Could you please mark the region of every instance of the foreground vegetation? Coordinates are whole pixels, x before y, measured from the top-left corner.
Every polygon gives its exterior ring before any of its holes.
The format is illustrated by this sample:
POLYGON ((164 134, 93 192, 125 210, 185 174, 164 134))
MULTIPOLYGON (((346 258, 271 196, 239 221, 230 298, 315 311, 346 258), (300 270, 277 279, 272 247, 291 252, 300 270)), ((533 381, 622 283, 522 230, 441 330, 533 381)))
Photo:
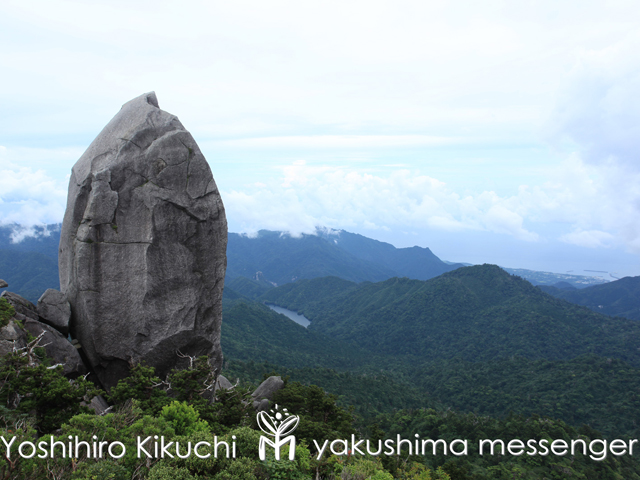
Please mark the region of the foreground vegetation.
POLYGON ((0 479, 36 479, 107 480, 147 479, 151 480, 312 479, 390 480, 395 479, 432 480, 577 478, 599 480, 638 479, 639 463, 631 456, 611 456, 599 462, 579 453, 567 456, 546 456, 479 455, 477 447, 479 439, 584 439, 588 441, 602 436, 588 427, 576 429, 561 421, 538 417, 513 415, 500 419, 436 408, 399 409, 358 422, 355 410, 340 405, 338 397, 317 386, 288 380, 273 400, 301 418, 295 433, 297 441, 295 460, 275 460, 271 449, 264 461, 258 459, 258 448, 261 432, 249 397, 256 384, 242 383, 229 390, 217 390, 214 401, 210 400, 211 373, 205 358, 198 359, 190 369, 172 372, 165 380, 156 377, 153 369, 142 365, 133 366, 129 377, 113 388, 108 397, 113 406, 109 413, 99 416, 80 405, 80 401, 98 393, 94 386, 82 378, 71 382, 62 376, 60 368, 48 368, 46 362, 31 364, 18 354, 9 354, 1 360, 0 374, 6 379, 0 391, 0 402, 11 407, 0 408, 0 433, 7 443, 15 437, 14 449, 0 457, 0 479), (469 445, 468 456, 454 456, 439 450, 418 455, 405 447, 399 454, 374 456, 353 451, 326 451, 319 457, 318 447, 325 440, 360 438, 374 441, 398 438, 413 439, 417 433, 420 437, 445 440, 466 439, 469 445), (200 458, 195 455, 185 456, 185 445, 200 443, 236 445, 236 458, 227 458, 225 446, 221 446, 218 457, 200 458), (97 460, 90 448, 81 447, 69 457, 63 445, 73 439, 74 443, 120 442, 109 455, 97 460), (181 445, 183 458, 153 455, 156 436, 181 445), (15 451, 22 442, 45 442, 44 458, 24 458, 15 451), (150 438, 144 447, 151 455, 138 455, 138 439, 150 438), (49 454, 51 442, 60 442, 53 458, 49 454))

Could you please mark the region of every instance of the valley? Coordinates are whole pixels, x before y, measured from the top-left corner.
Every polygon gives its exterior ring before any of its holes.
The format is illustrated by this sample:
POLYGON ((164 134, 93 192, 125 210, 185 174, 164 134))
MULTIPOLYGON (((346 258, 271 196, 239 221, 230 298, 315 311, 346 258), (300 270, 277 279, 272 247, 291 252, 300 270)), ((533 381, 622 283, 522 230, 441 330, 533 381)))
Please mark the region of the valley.
MULTIPOLYGON (((640 334, 637 278, 628 278, 585 287, 589 277, 562 277, 566 282, 538 286, 495 265, 466 266, 442 262, 428 249, 402 249, 343 231, 338 237, 325 233, 294 238, 274 232, 262 232, 255 238, 229 234, 228 267, 223 298, 222 348, 224 355, 223 373, 234 382, 253 386, 268 376, 277 374, 304 385, 316 385, 336 396, 339 406, 352 409, 356 428, 373 439, 379 431, 411 434, 420 418, 424 429, 481 421, 504 433, 508 421, 528 423, 543 417, 565 431, 612 438, 635 438, 640 436, 640 334)), ((57 267, 53 260, 55 228, 49 234, 19 245, 8 242, 6 232, 0 245, 0 275, 37 300, 38 288, 56 287, 57 267)), ((468 475, 480 466, 438 457, 430 465, 445 465, 452 479, 493 478, 468 475)), ((497 466, 516 463, 481 464, 485 472, 497 466)), ((537 273, 551 282, 554 278, 537 273)))

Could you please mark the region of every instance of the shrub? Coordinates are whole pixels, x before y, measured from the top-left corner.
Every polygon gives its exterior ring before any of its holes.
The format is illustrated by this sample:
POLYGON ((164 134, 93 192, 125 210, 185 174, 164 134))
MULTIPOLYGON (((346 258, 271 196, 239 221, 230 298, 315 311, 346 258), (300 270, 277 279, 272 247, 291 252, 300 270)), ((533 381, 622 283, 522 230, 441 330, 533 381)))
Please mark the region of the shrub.
POLYGON ((157 464, 149 471, 148 480, 197 480, 197 478, 190 474, 189 470, 185 468, 175 467, 164 464, 157 464))
POLYGON ((4 297, 0 297, 0 328, 4 327, 8 325, 9 321, 15 314, 15 309, 4 297))
POLYGON ((172 401, 172 403, 163 407, 160 416, 166 420, 171 425, 175 431, 176 435, 189 435, 198 431, 208 431, 208 426, 207 422, 199 419, 199 413, 190 405, 185 402, 172 401))
POLYGON ((75 480, 129 480, 131 476, 130 472, 123 466, 108 460, 102 460, 96 463, 83 462, 74 474, 72 478, 75 480))

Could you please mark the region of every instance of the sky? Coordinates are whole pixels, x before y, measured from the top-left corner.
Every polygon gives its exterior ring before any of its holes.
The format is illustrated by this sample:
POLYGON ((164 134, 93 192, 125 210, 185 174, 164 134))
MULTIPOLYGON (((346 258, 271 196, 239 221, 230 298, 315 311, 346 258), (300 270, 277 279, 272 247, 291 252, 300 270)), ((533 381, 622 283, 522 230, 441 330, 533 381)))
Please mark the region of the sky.
POLYGON ((19 223, 29 232, 29 226, 62 221, 70 168, 123 103, 145 92, 155 90, 161 108, 176 115, 195 138, 208 161, 223 198, 230 231, 251 234, 263 229, 312 234, 318 226, 355 232, 402 247, 420 245, 446 260, 580 274, 592 269, 607 272, 606 278, 640 275, 640 25, 640 6, 634 1, 361 1, 119 1, 3 0, 0 11, 0 223, 19 223))

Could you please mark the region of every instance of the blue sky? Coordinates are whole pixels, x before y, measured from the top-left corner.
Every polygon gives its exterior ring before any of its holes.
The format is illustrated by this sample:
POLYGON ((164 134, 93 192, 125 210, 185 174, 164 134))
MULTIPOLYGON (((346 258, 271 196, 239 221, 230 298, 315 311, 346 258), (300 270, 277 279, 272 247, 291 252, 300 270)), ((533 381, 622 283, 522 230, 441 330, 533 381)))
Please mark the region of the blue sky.
POLYGON ((317 225, 356 232, 401 246, 428 246, 443 259, 554 271, 604 270, 617 276, 640 275, 640 28, 640 7, 633 1, 508 2, 418 1, 185 1, 4 1, 0 9, 0 222, 27 225, 62 221, 69 170, 89 144, 125 101, 154 89, 162 108, 179 116, 206 155, 223 196, 231 232, 254 232, 262 228, 311 233, 317 225))

